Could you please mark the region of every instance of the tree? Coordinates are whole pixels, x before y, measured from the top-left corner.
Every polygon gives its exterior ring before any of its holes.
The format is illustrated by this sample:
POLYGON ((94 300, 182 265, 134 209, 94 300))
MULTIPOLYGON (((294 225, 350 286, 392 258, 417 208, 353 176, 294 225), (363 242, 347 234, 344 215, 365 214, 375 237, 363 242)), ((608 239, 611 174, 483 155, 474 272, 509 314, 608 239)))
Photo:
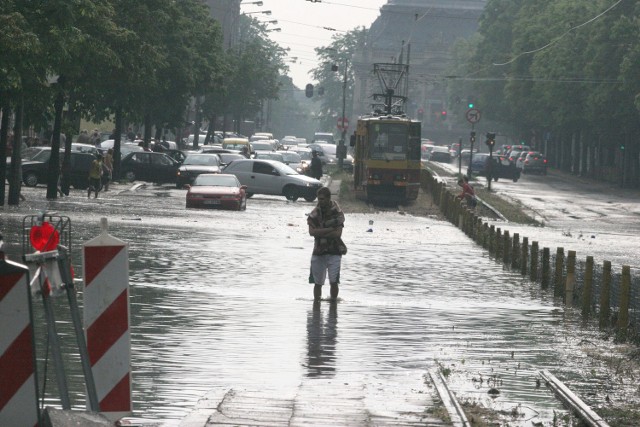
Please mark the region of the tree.
POLYGON ((318 113, 319 125, 321 129, 332 129, 336 123, 336 119, 342 115, 343 97, 343 84, 345 68, 346 66, 347 81, 345 93, 347 108, 345 112, 345 117, 351 117, 352 113, 353 98, 354 76, 352 67, 354 54, 364 46, 368 29, 361 27, 333 37, 332 43, 328 46, 315 49, 318 57, 319 66, 312 70, 312 77, 318 82, 318 86, 324 88, 324 94, 320 99, 320 109, 318 113))

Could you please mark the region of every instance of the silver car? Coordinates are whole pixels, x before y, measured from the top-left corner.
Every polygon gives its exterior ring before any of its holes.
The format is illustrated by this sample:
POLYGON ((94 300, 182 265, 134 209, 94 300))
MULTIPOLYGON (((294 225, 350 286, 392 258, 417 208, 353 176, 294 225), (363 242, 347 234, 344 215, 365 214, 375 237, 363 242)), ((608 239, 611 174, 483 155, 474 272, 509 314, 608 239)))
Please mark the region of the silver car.
POLYGON ((310 202, 315 200, 317 196, 316 192, 322 185, 319 180, 300 174, 288 166, 280 162, 271 160, 251 159, 241 159, 233 162, 224 168, 223 173, 235 175, 242 184, 247 186, 247 194, 249 198, 254 194, 279 195, 283 195, 289 200, 294 201, 301 197, 310 202))

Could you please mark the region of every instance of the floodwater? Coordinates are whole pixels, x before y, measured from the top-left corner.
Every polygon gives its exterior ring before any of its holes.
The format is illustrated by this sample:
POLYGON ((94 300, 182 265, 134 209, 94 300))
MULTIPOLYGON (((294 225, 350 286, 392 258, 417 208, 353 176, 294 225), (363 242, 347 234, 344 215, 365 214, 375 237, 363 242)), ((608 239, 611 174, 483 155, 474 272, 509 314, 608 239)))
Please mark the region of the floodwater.
MULTIPOLYGON (((212 390, 271 390, 275 394, 318 387, 328 401, 338 403, 357 396, 361 410, 401 419, 418 418, 434 400, 426 396, 435 392, 425 382, 428 369, 439 366, 448 370, 450 386, 462 402, 478 402, 505 413, 510 426, 529 425, 534 421, 550 425, 555 415, 567 413, 548 389, 536 385, 539 370, 548 369, 593 406, 637 398, 635 387, 609 375, 605 363, 586 356, 597 349, 609 353, 614 344, 601 340, 596 329, 582 324, 578 314, 565 309, 550 294, 493 261, 486 252, 449 223, 390 212, 375 214, 347 214, 343 238, 350 251, 343 259, 339 302, 314 304, 308 278, 312 239, 308 236, 305 216, 314 204, 257 196, 249 200, 246 212, 185 210, 183 190, 150 188, 131 193, 114 191, 97 200, 86 200, 79 192, 59 202, 28 202, 19 209, 3 208, 0 228, 14 260, 19 254, 21 218, 45 207, 72 218, 75 272, 81 276, 79 251, 82 243, 99 234, 99 217, 108 216, 110 234, 129 243, 134 417, 160 420, 166 425, 175 425, 192 410, 198 400, 212 390), (487 392, 492 386, 500 390, 498 398, 491 398, 487 392)), ((66 300, 56 301, 65 351, 71 355, 67 360, 74 408, 84 409, 84 388, 68 321, 64 321, 66 300)), ((54 377, 49 363, 46 403, 56 405, 54 377)), ((42 366, 44 339, 40 333, 39 354, 42 366)), ((43 314, 36 303, 40 323, 43 314)))

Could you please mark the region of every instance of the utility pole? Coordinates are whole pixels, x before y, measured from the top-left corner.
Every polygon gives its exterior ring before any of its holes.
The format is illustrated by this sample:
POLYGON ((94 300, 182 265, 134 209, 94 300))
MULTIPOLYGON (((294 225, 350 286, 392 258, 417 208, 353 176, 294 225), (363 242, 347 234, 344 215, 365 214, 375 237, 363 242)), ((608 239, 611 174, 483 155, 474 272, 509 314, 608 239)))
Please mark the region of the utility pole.
POLYGON ((348 60, 345 56, 344 72, 343 74, 342 97, 342 129, 341 138, 337 147, 338 167, 341 172, 343 169, 344 160, 346 156, 346 144, 345 146, 346 131, 347 127, 345 118, 346 110, 346 95, 347 79, 348 75, 347 72, 348 60))

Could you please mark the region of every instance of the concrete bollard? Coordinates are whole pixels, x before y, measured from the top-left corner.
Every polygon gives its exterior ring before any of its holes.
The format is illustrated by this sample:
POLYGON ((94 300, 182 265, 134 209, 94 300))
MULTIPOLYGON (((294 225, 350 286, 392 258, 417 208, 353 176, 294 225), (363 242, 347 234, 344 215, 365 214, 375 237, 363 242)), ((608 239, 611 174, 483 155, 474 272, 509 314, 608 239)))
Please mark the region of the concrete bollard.
POLYGON ((520 268, 521 274, 522 276, 526 276, 527 272, 528 258, 529 258, 528 249, 528 237, 523 237, 520 260, 520 268))
POLYGON ((520 250, 519 233, 514 233, 512 241, 511 262, 511 268, 516 270, 519 266, 520 250))
POLYGON ((600 327, 608 327, 610 322, 610 318, 611 314, 610 309, 610 299, 611 277, 611 262, 605 260, 603 263, 603 268, 602 281, 600 289, 600 293, 599 304, 600 308, 599 317, 599 321, 600 327))
POLYGON ((567 274, 565 282, 565 306, 569 307, 573 306, 574 293, 576 281, 575 276, 576 252, 572 250, 569 250, 567 260, 567 274))
POLYGON ((533 241, 531 245, 531 251, 530 274, 530 280, 538 280, 538 263, 539 249, 539 245, 537 241, 533 241))
POLYGON ((550 281, 550 249, 546 247, 543 248, 542 264, 542 268, 541 275, 542 273, 541 282, 542 288, 545 289, 549 287, 550 281))
POLYGON ((564 271, 564 250, 562 247, 558 247, 556 257, 554 281, 554 295, 558 297, 563 297, 564 287, 563 275, 564 271))
POLYGON ((511 252, 511 243, 510 234, 508 230, 505 230, 503 236, 503 262, 505 266, 509 266, 509 262, 511 257, 510 250, 511 252))
POLYGON ((630 285, 631 281, 630 274, 630 266, 624 265, 622 269, 621 285, 619 310, 617 324, 617 328, 620 332, 625 333, 627 328, 629 324, 629 315, 630 291, 630 285))
POLYGON ((593 256, 587 256, 586 260, 585 269, 585 273, 582 296, 582 316, 586 318, 588 317, 590 313, 592 296, 593 271, 594 261, 593 256))

